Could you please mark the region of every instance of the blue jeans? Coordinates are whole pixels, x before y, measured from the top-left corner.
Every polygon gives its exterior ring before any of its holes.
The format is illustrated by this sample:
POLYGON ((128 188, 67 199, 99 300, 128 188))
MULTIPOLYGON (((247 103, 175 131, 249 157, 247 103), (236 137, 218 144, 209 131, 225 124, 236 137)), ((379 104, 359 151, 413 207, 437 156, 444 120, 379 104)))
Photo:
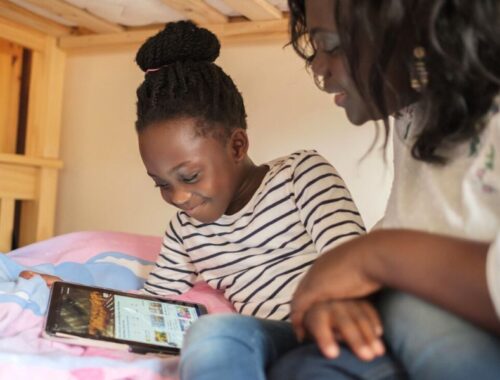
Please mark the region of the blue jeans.
POLYGON ((364 362, 358 359, 346 348, 342 348, 340 358, 332 360, 324 358, 312 343, 300 344, 297 340, 289 322, 266 320, 235 314, 204 316, 190 327, 184 341, 181 355, 180 372, 181 380, 263 380, 267 378, 272 380, 355 379, 369 379, 378 380, 401 379, 397 365, 387 356, 371 362, 364 362))
POLYGON ((500 379, 500 339, 458 317, 408 294, 392 291, 382 293, 377 306, 383 320, 385 338, 395 356, 402 362, 408 373, 410 378, 416 380, 496 380, 500 379))

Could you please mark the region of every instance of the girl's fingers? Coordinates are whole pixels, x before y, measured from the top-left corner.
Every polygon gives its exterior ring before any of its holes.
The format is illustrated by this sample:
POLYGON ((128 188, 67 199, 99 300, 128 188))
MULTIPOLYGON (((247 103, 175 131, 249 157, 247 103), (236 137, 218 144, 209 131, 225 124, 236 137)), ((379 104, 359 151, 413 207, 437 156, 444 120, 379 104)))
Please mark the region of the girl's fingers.
POLYGON ((331 315, 328 309, 329 308, 321 307, 314 307, 305 315, 304 324, 309 334, 313 337, 324 356, 332 359, 338 357, 340 350, 339 346, 336 341, 335 334, 332 325, 331 315))
POLYGON ((369 319, 373 330, 379 338, 383 335, 383 325, 381 320, 377 311, 374 307, 370 302, 369 302, 364 301, 359 303, 359 305, 364 313, 369 319))
POLYGON ((31 271, 23 271, 19 273, 19 277, 26 279, 31 279, 34 275, 35 274, 31 271))
POLYGON ((340 333, 344 341, 350 348, 360 359, 368 361, 374 359, 376 355, 371 346, 364 330, 366 326, 370 326, 368 322, 362 322, 362 319, 359 315, 359 309, 354 302, 349 301, 335 304, 334 303, 336 328, 340 333))
POLYGON ((350 315, 353 322, 355 324, 363 342, 363 344, 366 348, 362 348, 365 353, 369 351, 371 352, 371 360, 375 357, 383 355, 385 352, 385 348, 377 331, 381 329, 376 327, 378 319, 375 309, 368 309, 372 306, 362 300, 357 302, 353 302, 347 311, 350 315))
POLYGON ((33 278, 35 275, 39 275, 45 282, 48 287, 52 286, 55 283, 53 282, 62 281, 62 279, 56 276, 41 273, 30 271, 23 271, 19 273, 19 277, 30 280, 29 279, 33 278))

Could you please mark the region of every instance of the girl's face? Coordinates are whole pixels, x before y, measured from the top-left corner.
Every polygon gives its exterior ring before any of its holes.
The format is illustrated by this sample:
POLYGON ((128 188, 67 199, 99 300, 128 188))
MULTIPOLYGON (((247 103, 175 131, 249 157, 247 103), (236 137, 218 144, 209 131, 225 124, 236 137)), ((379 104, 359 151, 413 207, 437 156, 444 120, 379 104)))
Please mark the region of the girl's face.
POLYGON ((196 134, 196 120, 191 118, 183 118, 157 123, 149 126, 139 133, 139 145, 140 153, 148 174, 153 180, 156 186, 160 188, 161 195, 166 202, 184 211, 190 216, 203 223, 213 222, 223 215, 227 209, 236 191, 238 183, 238 164, 241 160, 239 152, 234 150, 232 137, 225 143, 213 137, 196 134))
POLYGON ((344 108, 348 118, 354 125, 360 125, 374 118, 370 114, 366 103, 362 98, 349 73, 347 63, 340 47, 340 40, 338 35, 333 11, 336 0, 306 0, 305 3, 307 29, 312 43, 315 48, 316 53, 311 63, 311 68, 322 84, 323 91, 334 94, 334 101, 336 105, 344 108))

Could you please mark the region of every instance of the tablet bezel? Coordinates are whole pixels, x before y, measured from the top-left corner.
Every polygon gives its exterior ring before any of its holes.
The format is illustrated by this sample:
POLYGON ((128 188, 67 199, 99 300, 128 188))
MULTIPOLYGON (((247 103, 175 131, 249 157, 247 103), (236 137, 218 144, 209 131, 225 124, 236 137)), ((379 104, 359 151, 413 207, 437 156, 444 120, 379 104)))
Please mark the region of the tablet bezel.
POLYGON ((66 287, 91 291, 98 291, 129 297, 154 301, 157 302, 191 307, 195 308, 198 318, 207 313, 205 306, 201 304, 176 300, 171 300, 159 297, 125 292, 107 288, 91 286, 62 281, 56 281, 51 288, 50 298, 47 310, 43 335, 49 339, 54 339, 60 342, 88 346, 94 346, 115 349, 127 349, 132 352, 141 353, 152 353, 174 355, 180 354, 180 348, 163 346, 154 344, 108 337, 97 337, 86 334, 81 334, 64 331, 56 330, 54 326, 56 318, 62 299, 59 295, 61 294, 61 288, 66 287))

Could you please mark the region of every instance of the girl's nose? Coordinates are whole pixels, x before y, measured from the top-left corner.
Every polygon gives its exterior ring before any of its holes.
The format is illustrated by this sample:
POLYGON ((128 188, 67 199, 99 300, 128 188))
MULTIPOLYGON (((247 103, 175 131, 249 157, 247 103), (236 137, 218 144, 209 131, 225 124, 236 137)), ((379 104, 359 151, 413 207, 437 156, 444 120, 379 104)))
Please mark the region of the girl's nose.
POLYGON ((191 192, 180 189, 178 189, 173 192, 172 197, 171 199, 173 204, 177 206, 181 206, 185 204, 190 200, 192 195, 191 192))

